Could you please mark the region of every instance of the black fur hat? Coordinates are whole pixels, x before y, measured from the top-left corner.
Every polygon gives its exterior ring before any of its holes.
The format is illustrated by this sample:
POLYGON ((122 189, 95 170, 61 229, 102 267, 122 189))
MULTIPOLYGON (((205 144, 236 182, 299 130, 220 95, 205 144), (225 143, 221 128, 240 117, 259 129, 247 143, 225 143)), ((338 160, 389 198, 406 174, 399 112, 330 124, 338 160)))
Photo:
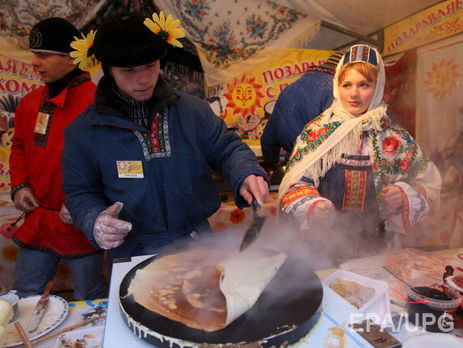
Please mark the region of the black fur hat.
POLYGON ((104 65, 118 67, 129 67, 147 64, 160 59, 166 55, 167 49, 166 43, 157 37, 143 22, 143 18, 135 14, 122 14, 105 21, 98 29, 96 33, 93 45, 93 51, 96 58, 104 65))
POLYGON ((66 54, 72 51, 70 44, 75 38, 81 36, 80 32, 70 23, 65 19, 57 17, 52 17, 43 20, 34 25, 31 30, 29 37, 29 49, 34 52, 46 52, 62 54, 66 54))

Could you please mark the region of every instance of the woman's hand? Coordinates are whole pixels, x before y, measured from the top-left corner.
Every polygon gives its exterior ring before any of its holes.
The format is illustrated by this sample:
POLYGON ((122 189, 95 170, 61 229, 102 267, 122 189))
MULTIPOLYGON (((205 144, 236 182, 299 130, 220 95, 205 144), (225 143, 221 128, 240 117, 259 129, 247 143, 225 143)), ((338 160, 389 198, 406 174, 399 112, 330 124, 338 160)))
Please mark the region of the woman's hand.
POLYGON ((389 212, 394 213, 402 209, 403 201, 403 196, 402 189, 399 187, 395 185, 389 185, 385 187, 380 191, 380 192, 386 204, 386 206, 389 212))
POLYGON ((308 221, 312 229, 328 229, 334 224, 335 220, 335 212, 336 212, 334 204, 328 200, 322 200, 315 202, 313 207, 308 209, 307 215, 308 221))

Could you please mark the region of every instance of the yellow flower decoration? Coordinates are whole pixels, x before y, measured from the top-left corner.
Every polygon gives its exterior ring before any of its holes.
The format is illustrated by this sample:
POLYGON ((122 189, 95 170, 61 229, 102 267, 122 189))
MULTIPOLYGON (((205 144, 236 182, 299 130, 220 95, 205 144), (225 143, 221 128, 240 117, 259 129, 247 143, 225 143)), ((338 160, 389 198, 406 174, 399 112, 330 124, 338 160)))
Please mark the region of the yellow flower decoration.
POLYGON ((183 28, 179 27, 180 21, 178 20, 174 20, 172 16, 168 14, 167 19, 162 11, 158 14, 153 12, 152 19, 148 18, 145 19, 144 24, 154 33, 161 39, 176 47, 184 47, 177 39, 185 37, 185 32, 183 28))
POLYGON ((85 70, 99 64, 93 53, 93 43, 96 32, 97 31, 91 30, 86 37, 82 33, 82 39, 75 38, 75 40, 69 45, 76 50, 71 52, 70 51, 70 56, 74 59, 73 63, 79 65, 80 70, 85 70))

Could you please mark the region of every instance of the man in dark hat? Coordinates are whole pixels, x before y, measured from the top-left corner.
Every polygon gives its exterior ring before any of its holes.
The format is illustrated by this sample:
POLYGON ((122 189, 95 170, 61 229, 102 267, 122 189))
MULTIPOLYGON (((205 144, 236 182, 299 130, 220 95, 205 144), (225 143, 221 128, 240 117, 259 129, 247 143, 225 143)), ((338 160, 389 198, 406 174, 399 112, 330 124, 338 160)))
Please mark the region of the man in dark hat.
POLYGON ((280 153, 282 148, 288 156, 291 153, 295 140, 306 124, 331 105, 333 98, 333 79, 337 65, 342 56, 342 52, 335 51, 324 64, 316 66, 309 67, 303 76, 285 88, 280 94, 261 138, 261 146, 264 162, 269 165, 276 165, 280 160, 280 153))
POLYGON ((73 275, 75 285, 74 298, 78 300, 98 298, 107 296, 102 264, 102 253, 91 245, 83 233, 73 225, 69 213, 64 205, 64 194, 62 188, 61 154, 64 140, 64 128, 92 102, 96 86, 91 82, 89 74, 77 68, 69 54, 72 49, 70 43, 81 34, 73 25, 61 18, 49 18, 39 22, 32 28, 29 38, 29 46, 33 54, 32 65, 45 85, 27 94, 22 100, 15 113, 15 128, 10 159, 11 195, 16 208, 25 213, 24 223, 17 230, 13 238, 20 248, 17 261, 14 287, 20 296, 27 296, 42 293, 46 283, 54 278, 58 261, 62 258, 66 259, 73 275))
MULTIPOLYGON (((234 133, 228 131, 222 119, 214 115, 207 102, 176 90, 167 84, 160 74, 161 60, 165 60, 168 44, 145 25, 142 18, 132 14, 118 16, 105 22, 97 31, 93 45, 95 57, 103 64, 104 75, 99 82, 94 105, 74 121, 66 131, 63 158, 64 177, 63 181, 67 205, 76 225, 82 229, 94 246, 108 250, 109 259, 159 252, 160 247, 185 245, 210 228, 207 220, 219 207, 221 202, 211 171, 221 171, 230 182, 238 207, 251 203, 253 196, 261 205, 268 196, 268 178, 264 170, 259 166, 253 153, 234 133)), ((170 33, 160 30, 165 39, 170 39, 170 33)))

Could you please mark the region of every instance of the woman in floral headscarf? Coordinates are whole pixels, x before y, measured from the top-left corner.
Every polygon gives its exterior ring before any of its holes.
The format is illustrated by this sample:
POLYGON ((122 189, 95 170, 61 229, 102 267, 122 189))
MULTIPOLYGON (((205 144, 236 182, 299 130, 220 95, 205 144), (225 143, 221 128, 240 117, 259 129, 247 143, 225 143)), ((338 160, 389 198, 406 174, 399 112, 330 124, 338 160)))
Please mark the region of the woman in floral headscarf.
POLYGON ((352 234, 357 242, 368 240, 368 245, 358 247, 373 253, 387 246, 398 246, 398 233, 406 233, 429 213, 431 204, 438 204, 441 181, 440 175, 435 165, 428 159, 424 157, 420 148, 405 129, 390 120, 386 112, 388 106, 382 101, 385 82, 385 75, 383 62, 377 50, 366 45, 354 45, 346 52, 337 67, 333 85, 334 103, 315 119, 307 124, 299 136, 280 186, 281 210, 292 218, 308 236, 319 233, 324 226, 326 234, 344 226, 343 233, 352 234))

